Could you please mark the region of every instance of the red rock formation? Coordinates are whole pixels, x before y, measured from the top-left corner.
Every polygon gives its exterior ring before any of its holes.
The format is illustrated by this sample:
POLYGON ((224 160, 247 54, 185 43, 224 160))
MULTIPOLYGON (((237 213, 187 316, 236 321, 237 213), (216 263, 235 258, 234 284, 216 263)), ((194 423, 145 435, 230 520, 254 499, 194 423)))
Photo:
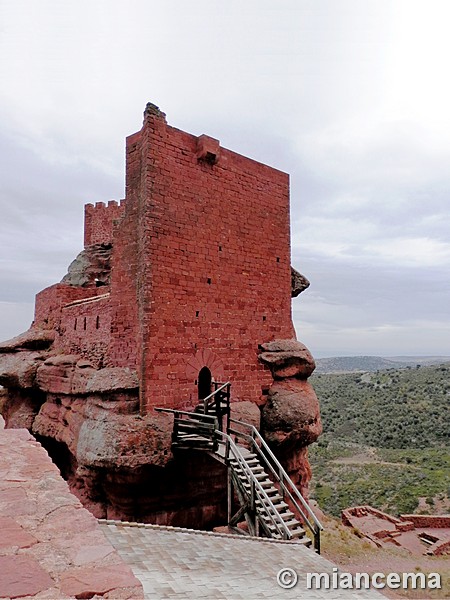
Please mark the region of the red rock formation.
POLYGON ((305 345, 295 340, 276 340, 259 346, 263 351, 258 358, 271 369, 274 381, 268 391, 267 399, 262 408, 261 431, 280 459, 285 465, 289 475, 299 487, 303 495, 307 497, 311 471, 307 456, 307 446, 316 440, 322 431, 318 400, 313 388, 307 380, 315 368, 315 362, 305 345))
POLYGON ((198 138, 170 127, 158 107, 147 105, 142 130, 127 139, 127 199, 85 206, 85 246, 61 282, 40 292, 36 298, 35 321, 28 332, 0 345, 0 384, 9 390, 2 409, 8 427, 27 427, 48 450, 74 492, 96 516, 200 527, 223 522, 226 510, 226 479, 222 465, 200 452, 173 457, 171 450, 172 417, 152 410, 156 406, 192 410, 198 401, 200 372, 206 370, 214 381, 231 381, 232 414, 258 427, 263 404, 263 429, 304 491, 310 476, 305 447, 320 433, 316 399, 306 379, 315 366, 306 348, 294 340, 267 343, 258 361, 257 347, 261 341, 292 337, 291 298, 307 287, 308 281, 290 268, 288 175, 219 147, 219 142, 205 135, 198 138), (272 384, 269 365, 276 380, 265 397, 260 394, 272 384))

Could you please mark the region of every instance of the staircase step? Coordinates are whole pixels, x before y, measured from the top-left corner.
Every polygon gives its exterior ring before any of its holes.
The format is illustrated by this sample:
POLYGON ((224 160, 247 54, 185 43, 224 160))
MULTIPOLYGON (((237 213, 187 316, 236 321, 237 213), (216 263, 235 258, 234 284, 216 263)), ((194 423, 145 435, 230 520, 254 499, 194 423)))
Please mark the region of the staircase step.
MULTIPOLYGON (((289 527, 287 522, 286 524, 291 538, 292 537, 299 538, 305 536, 305 530, 301 527, 299 523, 297 522, 298 527, 294 528, 291 521, 291 526, 289 527)), ((284 531, 284 527, 280 524, 278 530, 272 523, 270 524, 264 521, 266 528, 272 533, 278 533, 279 529, 282 533, 284 531)))
MULTIPOLYGON (((262 468, 261 464, 255 459, 249 459, 245 457, 244 458, 245 463, 249 466, 256 467, 258 467, 257 466, 262 468)), ((240 462, 235 458, 231 458, 230 461, 230 465, 234 467, 239 466, 240 462)))
MULTIPOLYGON (((256 456, 245 456, 244 458, 246 463, 249 465, 256 466, 256 465, 261 466, 260 462, 256 456)), ((229 460, 231 464, 238 464, 238 463, 237 459, 233 458, 229 460)))
POLYGON ((188 435, 190 436, 179 436, 176 442, 172 442, 172 448, 179 448, 183 446, 189 447, 196 446, 200 446, 206 448, 214 448, 214 442, 210 438, 206 438, 202 436, 188 435))
MULTIPOLYGON (((250 471, 256 475, 258 475, 263 474, 267 479, 267 475, 264 470, 260 465, 254 466, 250 466, 249 464, 249 467, 250 471)), ((242 473, 244 471, 243 470, 240 466, 232 464, 233 469, 242 473)))
POLYGON ((307 546, 311 546, 312 542, 312 541, 306 534, 304 530, 296 530, 292 532, 292 539, 296 539, 297 543, 302 543, 307 546))
MULTIPOLYGON (((270 499, 272 503, 277 510, 278 512, 282 512, 290 510, 289 509, 289 507, 287 503, 282 500, 281 495, 279 499, 275 499, 271 498, 270 499)), ((261 505, 266 506, 266 503, 264 499, 263 500, 257 499, 256 502, 257 505, 261 505)))
MULTIPOLYGON (((259 471, 251 471, 254 476, 260 483, 265 482, 272 484, 267 475, 263 470, 259 471)), ((234 470, 239 477, 243 477, 247 480, 247 476, 246 471, 245 471, 239 467, 240 468, 235 468, 234 470)))
MULTIPOLYGON (((272 499, 279 495, 277 488, 274 487, 272 482, 268 480, 258 482, 269 497, 272 502, 272 499)), ((247 491, 250 491, 251 486, 245 476, 245 479, 241 479, 242 484, 247 491)))
MULTIPOLYGON (((281 515, 284 523, 288 529, 294 529, 298 526, 301 527, 300 524, 292 513, 285 518, 281 515)), ((274 527, 273 522, 269 515, 263 512, 258 514, 264 522, 270 527, 274 527)), ((275 518, 275 522, 279 522, 279 519, 275 518)))
MULTIPOLYGON (((267 518, 268 522, 272 522, 271 518, 270 518, 269 514, 273 515, 276 519, 275 511, 269 507, 263 508, 256 503, 256 505, 259 509, 260 514, 263 518, 267 518)), ((294 519, 298 522, 295 516, 292 512, 288 510, 280 511, 276 509, 276 511, 283 521, 288 522, 294 519)))
POLYGON ((183 434, 178 436, 177 441, 179 442, 184 441, 182 442, 189 441, 197 441, 212 442, 212 439, 201 435, 195 434, 183 434))

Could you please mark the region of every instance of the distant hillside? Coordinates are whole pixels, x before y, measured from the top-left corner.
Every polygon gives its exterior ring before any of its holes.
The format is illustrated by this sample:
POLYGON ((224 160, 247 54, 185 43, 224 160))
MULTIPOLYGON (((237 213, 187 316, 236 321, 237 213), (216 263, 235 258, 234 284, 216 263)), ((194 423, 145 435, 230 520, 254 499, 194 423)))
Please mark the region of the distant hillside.
POLYGON ((407 368, 374 372, 339 374, 315 374, 310 378, 320 402, 324 432, 318 443, 310 446, 310 458, 313 474, 312 493, 323 509, 337 516, 341 510, 347 506, 366 503, 389 512, 412 512, 418 509, 428 512, 442 511, 449 512, 450 484, 450 364, 440 366, 407 368))
POLYGON ((446 362, 450 362, 450 356, 418 357, 389 357, 387 358, 375 356, 349 356, 347 357, 335 357, 315 359, 316 363, 316 373, 341 373, 364 372, 374 372, 379 370, 396 369, 409 367, 438 365, 446 362))

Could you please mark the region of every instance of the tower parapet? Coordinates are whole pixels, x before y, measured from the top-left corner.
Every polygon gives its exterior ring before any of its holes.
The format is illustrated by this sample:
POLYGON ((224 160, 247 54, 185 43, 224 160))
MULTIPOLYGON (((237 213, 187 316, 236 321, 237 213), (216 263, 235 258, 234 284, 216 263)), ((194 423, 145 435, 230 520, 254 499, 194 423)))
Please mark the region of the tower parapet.
POLYGON ((98 202, 94 205, 90 203, 85 205, 84 234, 84 246, 85 248, 91 245, 102 243, 112 243, 114 229, 124 213, 125 204, 124 200, 119 201, 111 200, 106 204, 103 202, 98 202))

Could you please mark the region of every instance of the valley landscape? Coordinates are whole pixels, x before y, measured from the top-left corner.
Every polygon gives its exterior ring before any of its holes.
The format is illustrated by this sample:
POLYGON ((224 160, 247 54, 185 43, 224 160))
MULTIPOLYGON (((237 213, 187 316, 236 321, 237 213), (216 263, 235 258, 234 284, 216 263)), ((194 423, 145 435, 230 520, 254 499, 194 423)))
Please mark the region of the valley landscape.
POLYGON ((354 505, 368 504, 391 514, 418 512, 433 514, 449 512, 450 478, 449 399, 450 393, 450 362, 432 366, 421 366, 418 362, 415 367, 335 374, 319 373, 310 378, 320 401, 324 435, 309 449, 313 475, 311 494, 325 512, 338 517, 342 509, 354 505))
POLYGON ((318 360, 316 372, 310 379, 320 400, 324 434, 308 449, 313 474, 309 498, 322 509, 321 520, 325 527, 323 535, 323 555, 351 572, 363 571, 370 565, 370 571, 423 572, 440 572, 442 580, 442 590, 427 590, 425 597, 419 590, 383 590, 384 595, 391 598, 449 598, 450 570, 447 556, 416 556, 401 548, 377 547, 341 522, 341 511, 346 507, 368 504, 394 516, 403 513, 446 514, 450 513, 450 452, 449 427, 450 363, 448 357, 387 359, 379 357, 338 357, 318 360))

